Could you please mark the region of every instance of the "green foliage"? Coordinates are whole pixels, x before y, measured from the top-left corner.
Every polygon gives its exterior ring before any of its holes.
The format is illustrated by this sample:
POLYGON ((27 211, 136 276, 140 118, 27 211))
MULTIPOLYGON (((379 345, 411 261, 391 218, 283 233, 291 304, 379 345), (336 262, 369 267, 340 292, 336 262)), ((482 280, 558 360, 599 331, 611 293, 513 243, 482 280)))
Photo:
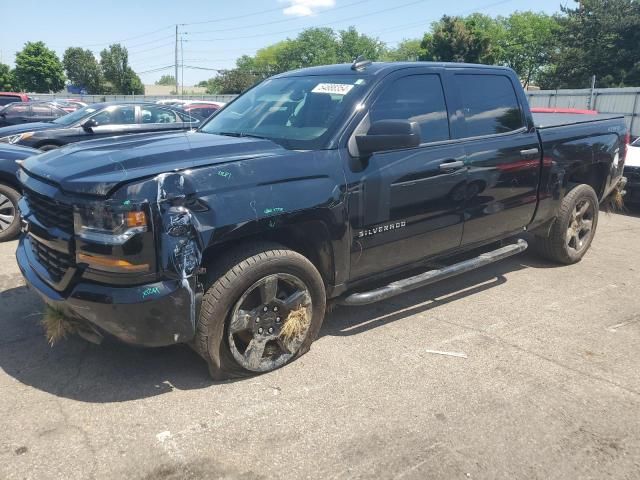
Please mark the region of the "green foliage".
POLYGON ((592 75, 596 75, 598 87, 640 86, 640 3, 633 0, 585 0, 574 8, 562 7, 562 15, 555 17, 560 27, 555 33, 556 50, 552 52, 551 65, 543 76, 542 85, 546 88, 584 88, 589 87, 592 75))
POLYGON ((119 44, 113 44, 107 49, 102 50, 100 54, 100 63, 104 77, 107 82, 106 90, 110 93, 123 94, 131 94, 140 95, 144 94, 144 87, 140 79, 128 64, 128 54, 127 49, 119 44))
POLYGON ((517 72, 525 86, 537 81, 545 67, 549 65, 559 29, 557 19, 542 13, 526 12, 516 12, 508 17, 499 19, 500 31, 496 42, 499 46, 496 53, 499 63, 508 66, 517 72))
POLYGON ((351 63, 357 56, 362 55, 372 60, 377 60, 382 58, 385 52, 385 44, 376 39, 358 33, 353 26, 346 30, 337 33, 330 28, 310 28, 303 31, 294 39, 288 39, 268 46, 260 50, 253 56, 244 55, 236 61, 236 68, 221 73, 216 77, 206 82, 207 93, 219 93, 224 94, 241 93, 256 83, 275 74, 290 70, 307 67, 345 62, 351 63))
POLYGON ((100 66, 93 54, 90 50, 77 47, 68 47, 63 56, 63 64, 67 74, 68 79, 75 85, 84 87, 89 94, 95 94, 102 93, 102 85, 103 81, 100 66))
POLYGON ((356 28, 352 26, 345 30, 338 32, 337 47, 337 59, 339 63, 352 63, 358 56, 362 55, 366 58, 372 61, 380 60, 384 55, 386 51, 386 47, 384 43, 379 40, 357 32, 356 28))
POLYGON ((43 42, 27 42, 22 50, 16 53, 14 76, 19 87, 27 91, 42 93, 56 92, 64 88, 65 82, 63 67, 55 52, 47 48, 43 42))
POLYGON ((175 86, 176 82, 175 76, 171 75, 162 75, 160 79, 154 83, 157 85, 171 86, 175 86))
POLYGON ((479 17, 471 16, 466 18, 445 16, 441 20, 432 24, 432 33, 426 33, 420 46, 425 50, 425 54, 421 57, 422 60, 476 63, 493 63, 492 46, 490 37, 479 17))
POLYGON ((386 51, 383 56, 383 60, 388 61, 416 61, 427 54, 422 47, 420 39, 406 39, 399 43, 397 47, 386 51))
POLYGON ((18 89, 16 81, 13 72, 8 65, 0 63, 0 91, 14 91, 18 89))

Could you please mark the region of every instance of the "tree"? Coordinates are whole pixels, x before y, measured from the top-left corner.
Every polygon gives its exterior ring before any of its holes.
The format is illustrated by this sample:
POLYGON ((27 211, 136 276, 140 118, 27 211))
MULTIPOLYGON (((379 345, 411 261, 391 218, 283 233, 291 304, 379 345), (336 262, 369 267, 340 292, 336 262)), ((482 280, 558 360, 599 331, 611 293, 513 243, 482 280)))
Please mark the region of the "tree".
POLYGON ((384 56, 384 60, 389 61, 416 61, 427 54, 423 48, 422 48, 420 39, 407 39, 400 42, 396 48, 387 51, 384 56))
POLYGON ((102 75, 99 64, 91 51, 87 49, 86 50, 79 47, 68 47, 63 56, 63 63, 68 78, 72 84, 85 88, 89 94, 95 94, 102 93, 102 75))
POLYGON ((376 61, 380 59, 384 54, 386 50, 385 44, 376 38, 373 38, 363 34, 358 33, 354 26, 352 26, 345 30, 340 31, 338 35, 337 54, 337 61, 343 63, 352 63, 358 56, 362 55, 369 60, 376 61))
POLYGON ((65 82, 65 78, 62 64, 53 50, 48 49, 44 43, 40 42, 27 42, 22 50, 16 54, 15 62, 16 66, 14 71, 15 79, 19 87, 25 90, 35 92, 42 93, 57 92, 64 88, 65 82))
POLYGON ((0 91, 13 91, 18 90, 13 71, 12 71, 8 65, 0 63, 0 91))
POLYGON ((556 38, 556 32, 559 28, 557 20, 553 17, 542 13, 526 12, 516 12, 508 17, 500 20, 503 27, 502 35, 497 42, 500 46, 498 56, 500 63, 514 69, 521 79, 525 87, 539 79, 541 73, 550 62, 556 38))
POLYGON ((104 77, 109 83, 109 88, 113 93, 124 94, 134 94, 139 95, 144 94, 144 87, 140 79, 128 64, 128 54, 127 49, 119 44, 113 44, 107 49, 102 50, 100 54, 100 63, 104 77))
POLYGON ((334 31, 330 28, 310 28, 301 32, 296 39, 287 41, 284 44, 276 53, 276 60, 279 67, 284 71, 313 66, 332 64, 337 63, 338 58, 337 45, 334 31))
POLYGON ((582 0, 581 4, 574 8, 562 7, 562 15, 558 16, 559 28, 555 33, 555 41, 558 48, 552 53, 552 66, 544 73, 541 85, 547 88, 584 88, 589 87, 592 75, 596 75, 599 87, 616 87, 640 85, 640 3, 633 0, 582 0))
POLYGON ((494 59, 491 50, 491 39, 479 20, 485 16, 471 16, 466 19, 459 17, 452 17, 444 15, 441 20, 432 24, 432 33, 426 33, 420 46, 426 51, 421 60, 478 63, 493 63, 494 59))
POLYGON ((162 75, 160 79, 154 83, 157 85, 171 86, 175 86, 176 85, 176 81, 175 76, 171 75, 162 75))

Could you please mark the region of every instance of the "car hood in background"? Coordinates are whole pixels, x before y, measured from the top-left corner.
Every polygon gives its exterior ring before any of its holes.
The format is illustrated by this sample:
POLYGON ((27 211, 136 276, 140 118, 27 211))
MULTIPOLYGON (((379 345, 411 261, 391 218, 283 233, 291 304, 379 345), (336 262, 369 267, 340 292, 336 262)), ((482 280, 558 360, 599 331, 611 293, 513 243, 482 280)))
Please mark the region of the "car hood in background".
POLYGON ((43 122, 35 122, 33 123, 27 123, 0 128, 0 138, 12 135, 28 132, 45 130, 49 129, 60 128, 61 126, 57 124, 53 123, 43 122))
POLYGON ((23 169, 30 175, 58 185, 65 191, 73 193, 106 196, 119 184, 168 172, 258 157, 272 156, 286 154, 286 150, 271 141, 252 138, 240 138, 200 133, 187 133, 181 132, 165 134, 144 134, 115 137, 78 143, 47 152, 24 162, 23 169))

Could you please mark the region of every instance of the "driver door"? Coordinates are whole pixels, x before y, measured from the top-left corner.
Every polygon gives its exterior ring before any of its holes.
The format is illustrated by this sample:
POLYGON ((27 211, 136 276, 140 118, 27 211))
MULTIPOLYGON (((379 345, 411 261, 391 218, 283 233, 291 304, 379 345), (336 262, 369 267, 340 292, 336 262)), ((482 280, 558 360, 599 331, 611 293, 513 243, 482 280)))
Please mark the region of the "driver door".
POLYGON ((408 69, 388 80, 368 111, 370 124, 380 120, 405 120, 418 123, 422 135, 419 147, 373 153, 369 158, 356 160, 348 173, 350 186, 349 210, 352 233, 351 258, 351 279, 353 280, 414 263, 422 259, 459 247, 463 230, 466 181, 467 173, 463 163, 465 150, 451 141, 449 118, 441 69, 408 69))

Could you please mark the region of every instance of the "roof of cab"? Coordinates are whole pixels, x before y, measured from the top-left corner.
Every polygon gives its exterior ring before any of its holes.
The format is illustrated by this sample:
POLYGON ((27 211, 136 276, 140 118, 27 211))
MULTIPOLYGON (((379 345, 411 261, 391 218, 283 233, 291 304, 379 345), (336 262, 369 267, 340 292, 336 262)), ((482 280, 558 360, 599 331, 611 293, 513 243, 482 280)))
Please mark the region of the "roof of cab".
POLYGON ((428 67, 435 68, 463 68, 485 69, 513 71, 507 67, 488 65, 460 63, 442 62, 374 62, 358 70, 352 69, 352 64, 348 63, 311 67, 289 71, 275 76, 274 78, 293 76, 314 75, 352 75, 356 74, 364 76, 375 76, 406 68, 428 67))

